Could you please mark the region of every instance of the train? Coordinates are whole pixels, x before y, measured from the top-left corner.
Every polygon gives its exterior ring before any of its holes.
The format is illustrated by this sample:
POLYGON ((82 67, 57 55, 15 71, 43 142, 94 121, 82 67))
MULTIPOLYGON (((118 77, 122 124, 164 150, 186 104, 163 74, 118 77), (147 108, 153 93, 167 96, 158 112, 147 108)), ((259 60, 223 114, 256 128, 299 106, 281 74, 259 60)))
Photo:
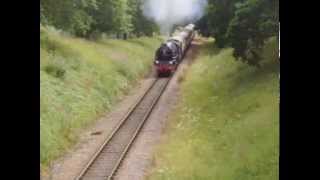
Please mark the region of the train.
POLYGON ((169 76, 173 74, 176 70, 179 64, 182 60, 192 41, 195 36, 195 25, 193 24, 188 24, 188 25, 182 28, 178 29, 176 33, 172 36, 167 39, 164 43, 162 43, 155 53, 154 64, 157 74, 158 77, 169 76))

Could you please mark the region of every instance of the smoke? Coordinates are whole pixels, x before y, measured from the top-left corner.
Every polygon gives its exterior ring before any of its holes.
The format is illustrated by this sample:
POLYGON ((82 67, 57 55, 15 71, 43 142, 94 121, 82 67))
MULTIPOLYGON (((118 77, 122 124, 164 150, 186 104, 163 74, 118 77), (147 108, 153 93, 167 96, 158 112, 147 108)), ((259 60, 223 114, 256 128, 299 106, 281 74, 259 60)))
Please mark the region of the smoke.
POLYGON ((161 34, 168 35, 171 31, 175 25, 184 25, 188 23, 193 23, 200 19, 203 15, 207 4, 207 0, 144 0, 142 7, 141 6, 144 16, 145 16, 156 23, 160 27, 161 34))

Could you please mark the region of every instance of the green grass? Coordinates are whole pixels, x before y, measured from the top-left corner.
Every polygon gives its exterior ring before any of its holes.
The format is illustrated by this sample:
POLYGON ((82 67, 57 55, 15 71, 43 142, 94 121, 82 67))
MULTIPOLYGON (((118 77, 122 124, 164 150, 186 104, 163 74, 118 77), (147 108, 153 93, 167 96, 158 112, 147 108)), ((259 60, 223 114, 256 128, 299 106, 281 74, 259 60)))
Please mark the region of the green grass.
POLYGON ((185 79, 182 83, 182 98, 172 115, 166 130, 166 134, 155 155, 155 166, 148 177, 149 180, 268 180, 278 179, 279 164, 279 107, 278 103, 279 93, 279 65, 276 59, 279 53, 275 51, 277 42, 273 38, 265 47, 263 56, 265 60, 261 70, 255 68, 234 60, 231 49, 213 49, 213 42, 207 43, 202 47, 198 58, 188 71, 185 79))
POLYGON ((152 60, 155 49, 159 46, 161 38, 144 38, 134 39, 126 41, 122 40, 101 40, 94 42, 71 37, 47 28, 41 27, 40 42, 40 139, 40 163, 42 167, 47 167, 50 162, 58 157, 76 142, 81 129, 91 123, 109 109, 117 100, 122 95, 131 87, 135 84, 135 82, 149 71, 152 65, 152 60))

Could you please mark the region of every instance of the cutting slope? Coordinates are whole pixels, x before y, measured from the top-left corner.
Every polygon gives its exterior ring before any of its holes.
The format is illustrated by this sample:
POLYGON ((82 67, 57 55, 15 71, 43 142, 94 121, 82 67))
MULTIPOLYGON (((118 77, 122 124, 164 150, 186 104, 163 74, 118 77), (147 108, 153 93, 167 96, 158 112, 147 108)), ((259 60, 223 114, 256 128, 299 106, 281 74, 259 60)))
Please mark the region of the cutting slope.
POLYGON ((240 62, 235 61, 232 55, 232 49, 214 49, 212 42, 207 44, 207 47, 202 48, 199 57, 191 67, 181 86, 182 96, 177 108, 172 114, 166 135, 155 157, 155 166, 149 178, 151 180, 173 179, 178 180, 192 179, 211 180, 231 180, 235 179, 242 180, 254 179, 273 180, 278 179, 279 163, 279 75, 278 51, 276 46, 277 42, 273 39, 267 45, 264 52, 265 62, 261 69, 254 68, 240 62))
POLYGON ((151 69, 153 56, 155 49, 159 46, 161 39, 157 38, 146 38, 132 39, 127 41, 121 40, 102 40, 94 42, 68 36, 51 29, 41 27, 40 39, 40 97, 40 128, 41 134, 40 149, 41 165, 45 166, 76 142, 79 130, 91 123, 100 115, 108 110, 116 102, 117 98, 127 91, 137 80, 145 75, 151 69))

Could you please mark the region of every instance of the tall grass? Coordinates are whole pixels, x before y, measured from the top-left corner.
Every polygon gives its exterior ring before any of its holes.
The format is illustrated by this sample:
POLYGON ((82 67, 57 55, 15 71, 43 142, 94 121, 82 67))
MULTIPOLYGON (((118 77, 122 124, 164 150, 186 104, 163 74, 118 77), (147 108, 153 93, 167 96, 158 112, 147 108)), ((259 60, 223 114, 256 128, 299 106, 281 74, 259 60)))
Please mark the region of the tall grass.
POLYGON ((45 167, 53 160, 58 157, 73 144, 76 142, 79 130, 91 123, 104 112, 110 109, 117 99, 120 96, 140 78, 149 71, 152 63, 153 53, 159 44, 161 39, 157 38, 142 38, 125 41, 121 40, 101 40, 94 42, 74 38, 51 29, 41 27, 40 42, 40 139, 40 164, 45 167))
POLYGON ((182 98, 177 108, 172 115, 168 126, 166 135, 155 156, 155 166, 148 179, 153 180, 166 180, 170 179, 179 180, 271 180, 278 179, 279 137, 279 107, 278 103, 279 89, 279 65, 277 59, 278 54, 275 47, 276 41, 272 38, 267 44, 263 53, 265 60, 261 70, 236 61, 232 55, 232 49, 213 50, 212 42, 202 46, 199 58, 189 70, 182 84, 182 98))

